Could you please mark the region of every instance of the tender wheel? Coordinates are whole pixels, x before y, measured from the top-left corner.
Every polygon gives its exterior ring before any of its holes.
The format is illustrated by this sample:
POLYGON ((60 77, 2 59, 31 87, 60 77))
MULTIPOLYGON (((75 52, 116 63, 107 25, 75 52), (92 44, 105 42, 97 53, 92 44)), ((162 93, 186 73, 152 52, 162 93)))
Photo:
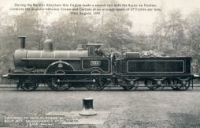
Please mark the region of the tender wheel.
POLYGON ((122 86, 122 88, 126 91, 132 90, 133 86, 122 86))
POLYGON ((136 90, 137 90, 137 89, 139 85, 138 81, 130 81, 126 80, 125 83, 125 85, 121 85, 122 88, 126 91, 133 90, 131 89, 136 90))
POLYGON ((17 86, 20 86, 22 90, 27 91, 33 91, 37 89, 39 84, 37 81, 38 80, 34 80, 29 78, 27 79, 22 79, 19 81, 19 85, 17 86))
POLYGON ((68 83, 62 82, 60 81, 65 79, 53 78, 51 79, 47 82, 47 84, 49 87, 50 88, 55 91, 65 91, 69 89, 70 88, 70 84, 68 83))
POLYGON ((164 79, 166 80, 163 80, 163 84, 161 86, 161 90, 164 90, 164 88, 169 87, 170 87, 170 81, 168 79, 164 79))
POLYGON ((190 86, 190 81, 188 80, 184 82, 183 81, 183 85, 182 90, 188 90, 190 86))
POLYGON ((160 87, 157 83, 157 81, 155 80, 147 80, 146 79, 145 84, 150 90, 155 90, 160 87))
POLYGON ((106 86, 107 80, 106 78, 101 78, 103 79, 99 80, 97 78, 96 82, 92 83, 85 83, 86 88, 91 91, 99 91, 103 90, 106 86))
POLYGON ((171 88, 174 90, 180 90, 182 88, 183 84, 181 80, 177 79, 173 79, 171 84, 171 88))
POLYGON ((183 90, 183 91, 188 89, 190 86, 190 81, 189 80, 183 81, 178 79, 174 79, 172 82, 171 88, 174 90, 183 90))

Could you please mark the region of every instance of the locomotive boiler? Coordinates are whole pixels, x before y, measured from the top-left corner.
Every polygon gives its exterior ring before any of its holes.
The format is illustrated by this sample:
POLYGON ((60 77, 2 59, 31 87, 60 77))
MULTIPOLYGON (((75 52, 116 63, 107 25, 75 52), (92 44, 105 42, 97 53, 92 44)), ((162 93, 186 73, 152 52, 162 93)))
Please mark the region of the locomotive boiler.
POLYGON ((85 87, 89 90, 103 90, 107 86, 113 85, 122 87, 125 90, 136 90, 141 84, 147 87, 151 90, 155 90, 159 88, 163 89, 169 87, 175 90, 187 90, 193 83, 194 76, 191 72, 191 65, 192 57, 141 57, 138 52, 127 52, 117 57, 115 53, 111 53, 110 55, 105 55, 100 49, 102 44, 96 43, 88 43, 86 50, 79 46, 76 50, 54 50, 52 40, 45 40, 43 46, 43 50, 27 50, 25 47, 25 37, 19 37, 19 42, 20 46, 18 50, 15 51, 13 56, 14 60, 15 70, 9 70, 8 74, 4 75, 4 77, 17 80, 17 87, 20 87, 24 90, 36 90, 39 84, 45 84, 49 86, 52 90, 67 90, 71 87, 85 87))

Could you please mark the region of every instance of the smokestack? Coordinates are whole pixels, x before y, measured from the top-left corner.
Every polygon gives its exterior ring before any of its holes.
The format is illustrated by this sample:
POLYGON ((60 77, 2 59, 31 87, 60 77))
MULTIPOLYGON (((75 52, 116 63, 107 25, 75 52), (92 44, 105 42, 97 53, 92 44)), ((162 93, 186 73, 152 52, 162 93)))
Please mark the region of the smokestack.
POLYGON ((26 37, 24 36, 18 36, 19 39, 20 49, 25 49, 25 41, 26 37))

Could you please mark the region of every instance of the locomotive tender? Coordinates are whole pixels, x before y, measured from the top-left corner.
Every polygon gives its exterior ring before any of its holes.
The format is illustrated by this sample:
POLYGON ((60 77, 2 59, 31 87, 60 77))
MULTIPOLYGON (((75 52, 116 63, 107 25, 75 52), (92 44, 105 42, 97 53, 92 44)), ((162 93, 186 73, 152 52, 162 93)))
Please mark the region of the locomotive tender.
POLYGON ((116 58, 115 53, 108 56, 104 55, 100 48, 101 44, 94 44, 88 43, 86 49, 79 47, 75 50, 53 50, 53 44, 51 40, 45 40, 43 46, 43 50, 29 50, 25 49, 25 41, 26 37, 19 37, 20 48, 14 52, 14 56, 13 54, 15 69, 13 70, 9 70, 8 74, 2 76, 4 77, 17 80, 17 88, 21 87, 24 90, 31 91, 36 90, 38 86, 42 83, 47 85, 53 90, 67 90, 71 87, 85 87, 89 90, 102 90, 111 83, 114 85, 121 86, 125 90, 135 90, 139 87, 140 83, 142 83, 151 90, 154 90, 160 87, 163 89, 165 87, 170 87, 174 90, 186 90, 192 85, 193 87, 193 81, 194 77, 191 73, 191 57, 153 57, 140 58, 139 53, 133 52, 126 52, 123 56, 116 58))

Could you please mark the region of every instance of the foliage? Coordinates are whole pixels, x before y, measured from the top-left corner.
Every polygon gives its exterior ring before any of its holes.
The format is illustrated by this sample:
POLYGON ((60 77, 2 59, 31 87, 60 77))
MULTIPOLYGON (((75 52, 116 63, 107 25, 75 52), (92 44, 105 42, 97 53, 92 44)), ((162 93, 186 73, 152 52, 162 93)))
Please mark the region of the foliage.
POLYGON ((200 47, 200 12, 198 11, 196 11, 192 13, 187 17, 186 21, 187 20, 189 26, 188 31, 188 33, 187 44, 189 48, 188 47, 187 51, 190 55, 191 56, 192 56, 194 61, 194 65, 195 69, 194 69, 196 73, 200 73, 200 51, 199 53, 200 47))
POLYGON ((65 49, 72 49, 76 48, 76 45, 80 43, 85 44, 90 40, 93 34, 93 25, 89 23, 89 19, 83 16, 79 16, 66 14, 64 15, 62 15, 58 20, 53 22, 48 28, 48 36, 52 38, 55 43, 55 44, 57 47, 56 49, 64 50, 65 49))

